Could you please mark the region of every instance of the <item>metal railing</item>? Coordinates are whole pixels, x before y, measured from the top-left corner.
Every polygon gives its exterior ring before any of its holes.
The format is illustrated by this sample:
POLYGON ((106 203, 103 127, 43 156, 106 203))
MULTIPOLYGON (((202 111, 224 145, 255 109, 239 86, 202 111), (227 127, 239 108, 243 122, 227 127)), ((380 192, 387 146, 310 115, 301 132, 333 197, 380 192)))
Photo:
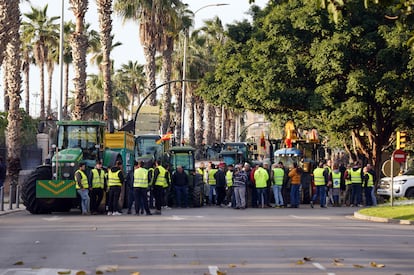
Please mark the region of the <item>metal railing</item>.
MULTIPOLYGON (((15 203, 15 206, 18 210, 20 207, 20 186, 18 185, 10 185, 9 195, 8 204, 8 210, 13 210, 13 207, 15 203)), ((5 196, 4 185, 0 187, 0 211, 5 211, 5 207, 3 206, 7 203, 5 200, 5 196)))

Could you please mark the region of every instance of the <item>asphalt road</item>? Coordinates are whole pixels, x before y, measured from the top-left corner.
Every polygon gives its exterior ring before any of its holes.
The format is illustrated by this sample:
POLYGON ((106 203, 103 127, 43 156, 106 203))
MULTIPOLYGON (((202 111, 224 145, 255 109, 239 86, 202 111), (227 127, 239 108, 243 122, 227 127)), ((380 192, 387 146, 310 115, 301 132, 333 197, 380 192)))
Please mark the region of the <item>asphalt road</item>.
POLYGON ((414 244, 413 226, 372 222, 357 220, 352 217, 356 208, 343 208, 313 209, 306 206, 298 209, 257 209, 235 210, 226 208, 208 207, 196 209, 179 209, 165 210, 161 216, 80 216, 79 212, 47 215, 32 215, 25 211, 0 216, 0 274, 74 274, 82 270, 86 274, 150 274, 217 274, 217 270, 227 274, 399 274, 414 274, 413 252, 414 244))

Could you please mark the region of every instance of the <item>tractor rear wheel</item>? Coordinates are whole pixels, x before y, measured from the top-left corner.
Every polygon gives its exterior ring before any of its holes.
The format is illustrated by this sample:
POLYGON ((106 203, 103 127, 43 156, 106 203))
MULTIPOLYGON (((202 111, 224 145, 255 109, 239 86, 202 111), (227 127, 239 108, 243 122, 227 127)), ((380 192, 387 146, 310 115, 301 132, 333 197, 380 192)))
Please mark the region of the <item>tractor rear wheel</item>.
POLYGON ((52 178, 52 170, 51 166, 42 166, 37 168, 31 174, 22 185, 22 199, 23 203, 28 211, 33 214, 44 214, 52 212, 53 209, 54 199, 47 200, 43 199, 36 199, 36 180, 46 180, 52 178))

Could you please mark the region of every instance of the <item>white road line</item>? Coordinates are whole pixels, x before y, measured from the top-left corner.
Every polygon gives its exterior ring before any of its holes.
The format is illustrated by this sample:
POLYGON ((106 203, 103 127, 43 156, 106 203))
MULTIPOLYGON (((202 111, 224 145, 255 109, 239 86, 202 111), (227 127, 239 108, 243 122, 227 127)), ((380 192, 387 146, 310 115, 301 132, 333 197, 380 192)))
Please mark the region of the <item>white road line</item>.
POLYGON ((331 220, 331 218, 330 217, 316 216, 301 216, 293 215, 289 215, 290 217, 298 219, 309 220, 331 220))
POLYGON ((43 220, 50 221, 55 221, 63 219, 63 218, 58 216, 54 216, 50 218, 43 218, 43 220))
MULTIPOLYGON (((315 262, 311 264, 313 264, 313 266, 314 266, 320 270, 322 271, 326 271, 327 270, 322 264, 315 262)), ((335 275, 335 273, 328 272, 327 275, 335 275)))
POLYGON ((217 274, 219 270, 217 266, 208 266, 209 272, 210 275, 217 275, 217 274))

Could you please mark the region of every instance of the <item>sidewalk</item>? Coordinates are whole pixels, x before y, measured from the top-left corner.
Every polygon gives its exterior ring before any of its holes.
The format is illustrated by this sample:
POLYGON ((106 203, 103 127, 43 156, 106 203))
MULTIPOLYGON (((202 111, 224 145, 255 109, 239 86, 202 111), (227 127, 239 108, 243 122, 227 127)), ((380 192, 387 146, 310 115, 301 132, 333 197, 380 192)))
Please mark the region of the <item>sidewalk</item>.
POLYGON ((11 207, 9 203, 9 198, 8 194, 5 194, 4 199, 3 205, 1 205, 1 198, 0 201, 0 216, 25 210, 25 207, 21 201, 20 202, 18 206, 17 205, 16 203, 12 203, 11 207))

